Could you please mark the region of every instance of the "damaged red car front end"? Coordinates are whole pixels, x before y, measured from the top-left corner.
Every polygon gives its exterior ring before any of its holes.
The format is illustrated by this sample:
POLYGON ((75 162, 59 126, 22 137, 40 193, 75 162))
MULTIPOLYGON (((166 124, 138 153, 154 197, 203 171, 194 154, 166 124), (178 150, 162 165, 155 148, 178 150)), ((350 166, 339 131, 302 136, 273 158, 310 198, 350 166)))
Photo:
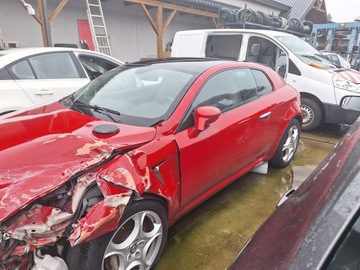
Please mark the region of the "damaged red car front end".
POLYGON ((123 210, 133 193, 142 194, 149 186, 147 171, 140 168, 142 164, 133 164, 141 161, 137 152, 133 157, 129 151, 153 139, 155 135, 155 128, 139 128, 113 124, 114 128, 121 130, 116 137, 116 141, 111 140, 112 134, 96 132, 96 128, 106 128, 104 121, 85 116, 79 117, 78 113, 64 108, 58 104, 44 107, 41 114, 36 110, 3 120, 0 125, 2 131, 0 151, 0 186, 1 260, 3 264, 15 261, 31 251, 48 245, 52 245, 66 235, 72 246, 114 230, 119 222, 123 210), (115 160, 117 165, 111 166, 115 160))
POLYGON ((156 263, 165 244, 168 227, 184 214, 210 196, 255 167, 269 163, 278 167, 284 167, 290 163, 298 146, 301 118, 299 94, 289 86, 273 71, 261 65, 231 61, 188 59, 167 61, 148 61, 125 65, 103 75, 75 93, 57 102, 4 116, 0 121, 0 268, 11 269, 26 269, 46 263, 51 265, 52 269, 149 269, 156 263), (232 90, 224 86, 224 82, 234 82, 232 90), (244 85, 253 84, 252 88, 240 87, 244 79, 244 85), (56 262, 63 266, 55 268, 56 262), (257 81, 265 85, 256 85, 257 81))

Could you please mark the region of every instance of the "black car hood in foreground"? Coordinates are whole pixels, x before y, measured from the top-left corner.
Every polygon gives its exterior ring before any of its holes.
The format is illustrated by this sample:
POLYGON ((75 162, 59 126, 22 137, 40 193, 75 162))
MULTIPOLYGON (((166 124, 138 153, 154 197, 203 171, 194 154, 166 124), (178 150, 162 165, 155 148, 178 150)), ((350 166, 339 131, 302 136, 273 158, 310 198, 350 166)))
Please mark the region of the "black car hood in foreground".
POLYGON ((227 269, 302 269, 318 269, 330 263, 324 259, 330 257, 334 246, 345 228, 352 225, 354 215, 360 210, 360 119, 358 119, 344 137, 330 154, 290 197, 285 203, 278 207, 275 211, 259 229, 227 269))

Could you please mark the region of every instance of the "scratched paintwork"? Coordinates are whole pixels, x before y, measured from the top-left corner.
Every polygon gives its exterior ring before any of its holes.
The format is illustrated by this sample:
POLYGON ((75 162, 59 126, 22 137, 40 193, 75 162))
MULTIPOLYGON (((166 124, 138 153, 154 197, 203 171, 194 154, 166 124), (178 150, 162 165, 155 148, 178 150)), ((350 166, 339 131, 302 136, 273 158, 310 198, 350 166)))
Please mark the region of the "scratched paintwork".
POLYGON ((55 110, 46 114, 46 118, 57 130, 52 130, 51 126, 43 127, 48 132, 41 131, 38 137, 27 141, 22 138, 15 138, 16 130, 14 126, 17 121, 20 128, 26 127, 26 133, 39 133, 37 124, 43 116, 11 118, 0 124, 0 129, 6 129, 7 133, 1 135, 0 140, 11 139, 12 143, 10 147, 5 148, 0 151, 0 223, 11 217, 10 225, 2 224, 0 242, 10 238, 21 240, 22 244, 15 247, 11 254, 21 256, 37 248, 47 245, 53 245, 59 238, 64 236, 65 230, 73 221, 73 216, 78 207, 88 187, 94 184, 103 186, 99 189, 105 191, 104 184, 107 180, 122 190, 122 194, 109 194, 104 192, 104 199, 93 207, 74 227, 69 239, 73 245, 99 236, 116 228, 124 208, 130 199, 132 192, 141 193, 150 186, 148 169, 139 167, 146 165, 142 161, 143 154, 137 153, 134 160, 126 154, 123 159, 124 163, 121 167, 115 166, 108 168, 106 173, 96 168, 99 163, 108 163, 115 151, 121 152, 121 149, 126 149, 132 145, 140 145, 152 139, 155 133, 153 128, 137 128, 130 130, 119 125, 124 137, 118 135, 116 140, 99 138, 92 133, 92 129, 102 122, 86 116, 86 124, 83 119, 79 127, 64 124, 61 129, 57 123, 60 117, 67 123, 79 121, 72 111, 64 112, 55 110), (37 204, 36 200, 55 191, 79 174, 75 185, 63 210, 55 207, 37 204), (136 186, 129 172, 134 175, 142 172, 138 177, 136 186), (146 184, 140 187, 140 182, 147 178, 146 184), (140 161, 140 165, 135 165, 136 161, 140 161), (14 130, 12 135, 10 128, 14 130))
POLYGON ((132 194, 130 190, 128 193, 124 193, 116 195, 110 196, 105 197, 105 199, 96 205, 88 212, 84 218, 80 219, 78 223, 74 227, 74 231, 69 238, 70 244, 73 246, 79 243, 96 238, 102 235, 115 229, 119 222, 125 207, 129 201, 132 194))

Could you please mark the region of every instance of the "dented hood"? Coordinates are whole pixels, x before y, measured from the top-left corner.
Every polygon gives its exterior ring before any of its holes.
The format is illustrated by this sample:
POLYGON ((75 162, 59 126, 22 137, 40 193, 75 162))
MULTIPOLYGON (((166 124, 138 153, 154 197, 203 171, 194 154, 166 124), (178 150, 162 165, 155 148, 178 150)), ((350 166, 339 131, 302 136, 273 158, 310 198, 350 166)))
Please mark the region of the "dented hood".
POLYGON ((99 163, 110 157, 111 153, 136 147, 152 140, 156 132, 155 128, 149 127, 139 127, 123 125, 99 120, 65 108, 58 104, 43 109, 41 113, 35 110, 30 113, 25 113, 5 119, 0 122, 0 222, 4 220, 37 199, 53 191, 67 181, 70 177, 99 163))

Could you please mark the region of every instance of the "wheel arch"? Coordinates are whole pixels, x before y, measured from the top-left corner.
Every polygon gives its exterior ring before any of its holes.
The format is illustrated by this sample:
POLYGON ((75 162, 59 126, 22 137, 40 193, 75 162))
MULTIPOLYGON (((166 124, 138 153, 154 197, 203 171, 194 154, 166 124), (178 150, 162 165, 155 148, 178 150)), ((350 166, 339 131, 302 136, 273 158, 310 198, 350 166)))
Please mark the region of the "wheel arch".
POLYGON ((302 126, 302 117, 298 115, 293 118, 298 121, 300 124, 300 129, 302 126))
POLYGON ((323 115, 323 119, 325 119, 326 118, 325 113, 325 109, 323 103, 319 98, 312 94, 305 92, 301 92, 300 94, 301 98, 307 98, 312 100, 318 104, 320 109, 321 109, 321 111, 323 115))
POLYGON ((167 215, 168 217, 169 211, 169 202, 163 197, 157 194, 151 193, 143 193, 142 195, 138 195, 134 194, 131 198, 129 203, 134 202, 138 202, 146 200, 154 200, 159 202, 163 205, 167 215))

